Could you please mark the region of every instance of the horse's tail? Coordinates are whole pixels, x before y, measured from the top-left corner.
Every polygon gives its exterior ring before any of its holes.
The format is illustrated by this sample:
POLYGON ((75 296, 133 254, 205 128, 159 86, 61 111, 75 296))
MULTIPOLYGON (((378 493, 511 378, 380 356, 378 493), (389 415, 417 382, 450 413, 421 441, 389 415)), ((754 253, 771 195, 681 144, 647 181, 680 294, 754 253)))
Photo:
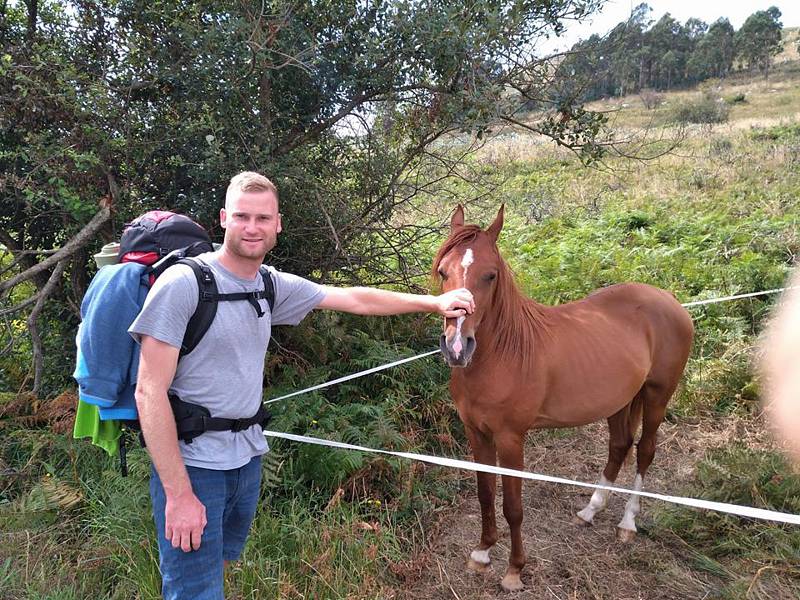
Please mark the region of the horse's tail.
POLYGON ((642 424, 643 412, 643 407, 644 403, 642 394, 637 394, 634 398, 631 404, 629 419, 630 430, 635 438, 642 424))
MULTIPOLYGON (((643 394, 641 391, 636 394, 630 405, 628 420, 628 425, 631 436, 635 440, 640 428, 641 428, 643 416, 643 394)), ((629 457, 632 453, 633 445, 632 445, 628 455, 629 457)))

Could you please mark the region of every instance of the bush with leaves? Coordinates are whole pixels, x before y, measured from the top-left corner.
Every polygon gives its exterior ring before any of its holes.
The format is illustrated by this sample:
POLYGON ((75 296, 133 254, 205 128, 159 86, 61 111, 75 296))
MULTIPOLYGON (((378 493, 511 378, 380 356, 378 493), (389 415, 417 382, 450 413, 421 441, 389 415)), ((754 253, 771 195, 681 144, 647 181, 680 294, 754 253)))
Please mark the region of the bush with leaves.
POLYGON ((679 124, 694 124, 709 125, 727 122, 729 115, 730 109, 728 105, 714 93, 710 91, 705 91, 699 98, 687 100, 673 107, 670 119, 673 122, 679 124))
MULTIPOLYGON (((13 258, 12 274, 26 277, 54 305, 51 330, 40 332, 61 344, 74 337, 79 303, 93 268, 88 256, 120 231, 122 224, 149 208, 170 208, 193 215, 219 239, 218 214, 229 177, 244 169, 264 171, 279 187, 285 231, 271 260, 282 269, 322 281, 409 284, 418 271, 404 250, 432 233, 443 215, 431 215, 423 222, 400 219, 397 213, 419 194, 434 194, 448 179, 464 176, 463 154, 432 143, 451 133, 482 137, 496 121, 515 116, 521 95, 544 97, 552 82, 548 62, 535 54, 536 40, 563 31, 562 18, 580 18, 597 8, 598 0, 550 0, 535 3, 483 0, 466 8, 458 3, 265 2, 250 6, 235 2, 188 2, 34 0, 0 4, 0 244, 13 258), (94 216, 99 219, 94 231, 52 265, 41 258, 66 245, 94 216)), ((577 118, 562 123, 549 113, 536 130, 595 160, 602 152, 602 115, 583 110, 574 98, 557 105, 577 118)), ((36 392, 56 392, 68 379, 42 367, 45 342, 39 339, 40 313, 30 312, 36 392)), ((0 281, 0 300, 19 280, 0 281)), ((31 304, 2 305, 25 316, 31 304)))

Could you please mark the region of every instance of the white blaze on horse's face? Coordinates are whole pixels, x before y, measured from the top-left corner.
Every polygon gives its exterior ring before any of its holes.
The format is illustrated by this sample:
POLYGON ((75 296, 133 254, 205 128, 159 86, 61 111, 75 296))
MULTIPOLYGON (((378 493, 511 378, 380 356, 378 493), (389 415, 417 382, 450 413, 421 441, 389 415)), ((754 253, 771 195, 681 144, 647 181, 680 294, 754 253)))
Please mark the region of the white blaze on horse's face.
POLYGON ((465 288, 466 286, 466 280, 467 274, 469 267, 474 261, 474 257, 473 252, 471 248, 467 248, 462 259, 461 264, 463 269, 464 283, 465 288))
MULTIPOLYGON (((457 319, 456 332, 455 339, 452 346, 452 349, 456 357, 459 358, 463 348, 461 332, 462 325, 466 317, 460 315, 457 319)), ((467 248, 462 259, 461 264, 463 271, 463 287, 466 288, 467 282, 467 276, 469 267, 474 261, 473 252, 471 248, 467 248)))

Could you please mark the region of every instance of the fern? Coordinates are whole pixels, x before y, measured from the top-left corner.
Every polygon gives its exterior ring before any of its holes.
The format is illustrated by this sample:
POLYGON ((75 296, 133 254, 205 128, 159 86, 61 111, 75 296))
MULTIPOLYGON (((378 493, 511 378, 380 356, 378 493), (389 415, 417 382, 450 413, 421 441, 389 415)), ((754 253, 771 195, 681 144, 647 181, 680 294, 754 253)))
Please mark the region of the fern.
POLYGON ((279 487, 282 482, 281 472, 285 461, 283 454, 273 449, 262 456, 262 475, 261 486, 262 492, 270 491, 279 487))

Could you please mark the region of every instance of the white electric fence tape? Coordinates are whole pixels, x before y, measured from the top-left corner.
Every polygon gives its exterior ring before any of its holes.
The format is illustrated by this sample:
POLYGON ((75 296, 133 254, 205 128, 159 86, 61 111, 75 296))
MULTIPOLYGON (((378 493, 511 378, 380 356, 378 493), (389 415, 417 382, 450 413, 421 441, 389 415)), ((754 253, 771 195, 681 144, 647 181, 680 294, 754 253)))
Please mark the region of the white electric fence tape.
POLYGON ((717 303, 739 299, 765 295, 781 292, 790 289, 795 289, 796 286, 785 288, 779 288, 757 292, 743 294, 723 297, 719 298, 683 303, 682 306, 687 308, 697 306, 717 303))
POLYGON ((564 484, 595 489, 606 489, 617 493, 632 494, 696 508, 707 509, 748 517, 800 525, 800 515, 786 513, 731 504, 634 490, 612 486, 606 486, 575 481, 569 479, 499 467, 468 461, 404 452, 399 452, 376 449, 318 438, 271 431, 264 431, 265 436, 341 449, 389 455, 448 467, 547 482, 564 484))
POLYGON ((431 351, 414 356, 398 360, 388 364, 383 365, 342 377, 320 384, 298 391, 287 394, 264 402, 264 404, 267 404, 327 387, 374 373, 418 359, 439 353, 439 348, 431 351))
MULTIPOLYGON (((619 493, 636 495, 700 509, 707 509, 752 518, 791 524, 800 525, 800 515, 706 500, 689 498, 588 483, 557 477, 522 471, 461 460, 404 452, 399 452, 376 449, 312 437, 272 431, 264 431, 264 436, 342 449, 395 456, 442 466, 492 474, 513 476, 525 479, 564 484, 593 489, 604 489, 619 493)), ((277 401, 327 387, 370 374, 438 353, 438 349, 346 376, 318 385, 269 400, 265 404, 277 401)), ((691 307, 781 292, 791 288, 779 288, 765 291, 685 303, 681 306, 691 307)))

